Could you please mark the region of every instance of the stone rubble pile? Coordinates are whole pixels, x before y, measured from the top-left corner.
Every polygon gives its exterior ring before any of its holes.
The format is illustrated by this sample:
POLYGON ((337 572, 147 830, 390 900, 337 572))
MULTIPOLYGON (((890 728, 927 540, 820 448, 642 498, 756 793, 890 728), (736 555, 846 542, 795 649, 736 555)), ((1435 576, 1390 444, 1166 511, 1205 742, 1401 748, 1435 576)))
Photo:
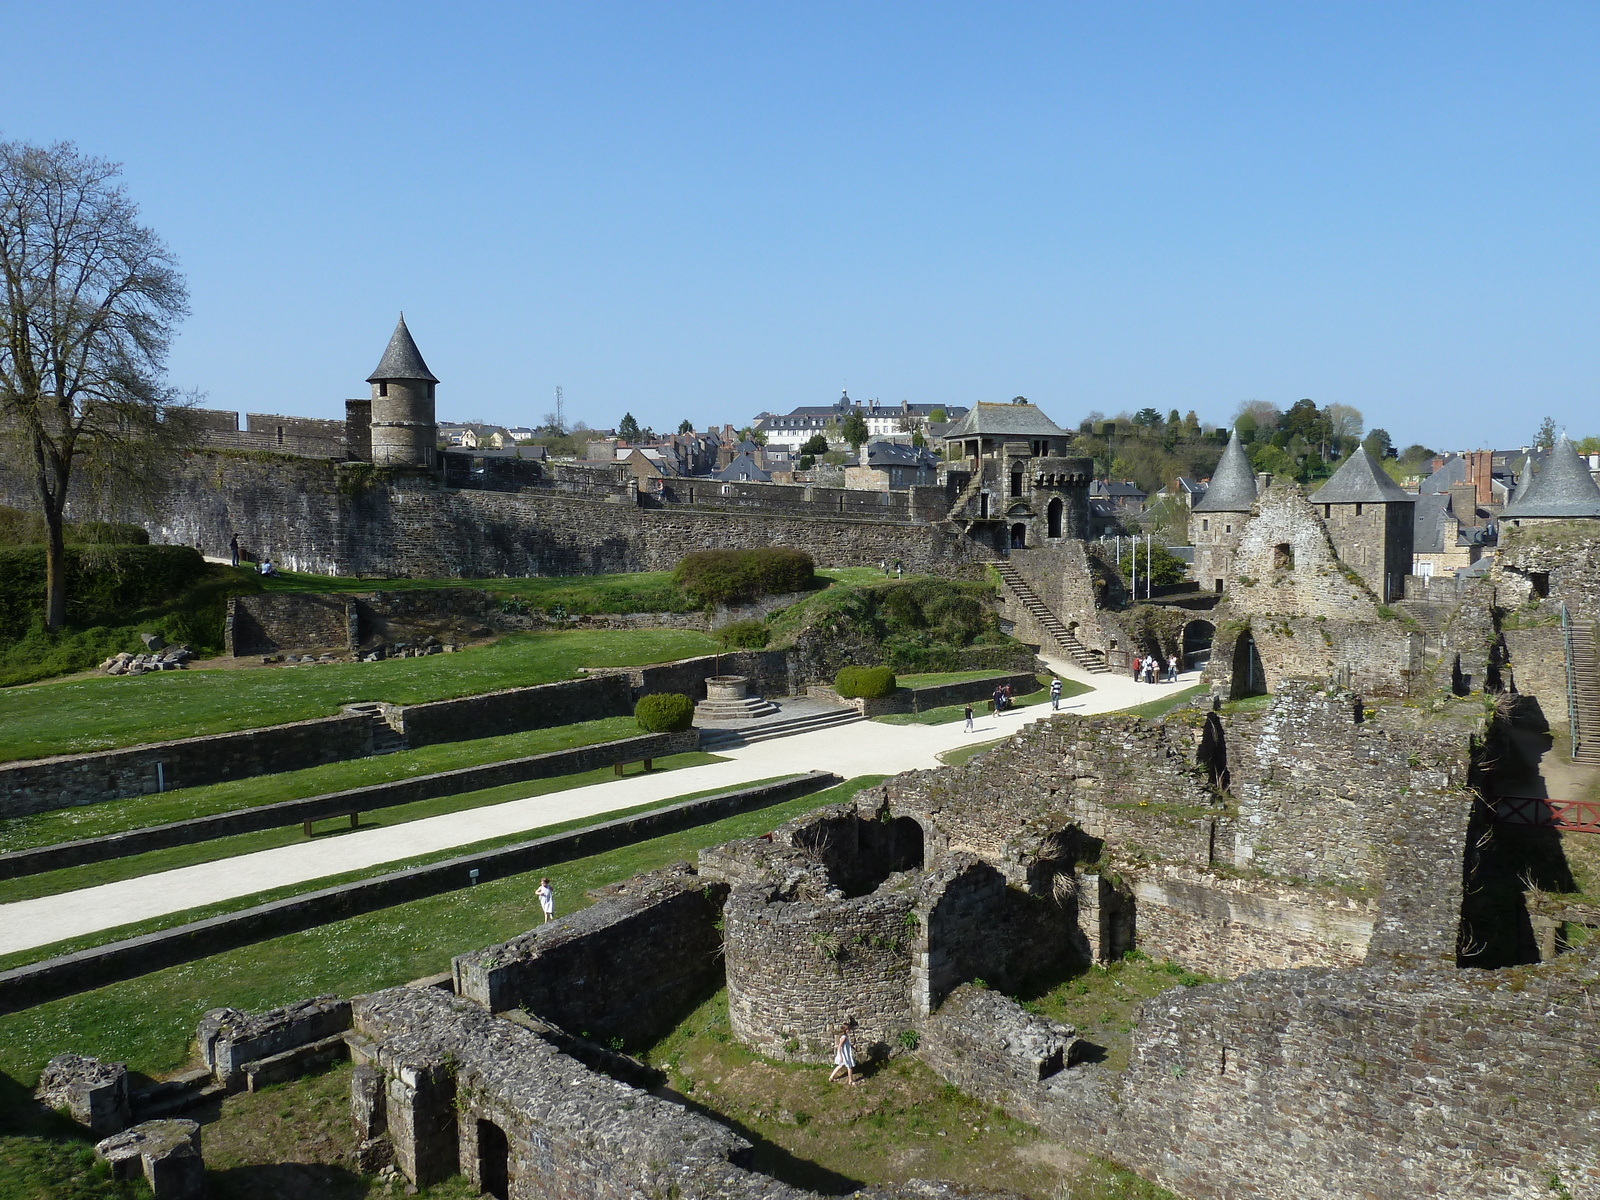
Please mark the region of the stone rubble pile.
POLYGON ((99 669, 110 676, 139 675, 152 672, 185 669, 188 663, 197 657, 186 645, 166 647, 163 642, 161 648, 138 654, 121 652, 106 659, 99 665, 99 669))

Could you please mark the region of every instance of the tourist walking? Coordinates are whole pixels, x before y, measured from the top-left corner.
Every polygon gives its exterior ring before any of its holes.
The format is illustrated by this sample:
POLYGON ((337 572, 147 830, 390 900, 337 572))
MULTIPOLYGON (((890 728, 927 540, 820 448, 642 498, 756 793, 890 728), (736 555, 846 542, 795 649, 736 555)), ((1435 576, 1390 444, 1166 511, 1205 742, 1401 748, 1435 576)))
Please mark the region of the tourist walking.
POLYGON ((971 703, 967 703, 964 708, 965 732, 969 733, 974 731, 974 711, 971 703))
POLYGON ((1154 656, 1145 656, 1143 671, 1144 682, 1153 685, 1156 681, 1156 660, 1154 656))
POLYGON ((1050 698, 1053 711, 1059 711, 1059 707, 1062 690, 1061 680, 1053 677, 1050 686, 1050 698))
POLYGON ((836 1080, 842 1070, 845 1074, 849 1085, 854 1087, 857 1082, 854 1078, 853 1071, 855 1059, 849 1033, 848 1024, 839 1027, 836 1043, 836 1052, 834 1058, 835 1068, 828 1078, 829 1082, 836 1080))
POLYGON ((1142 657, 1136 654, 1132 658, 1132 676, 1134 683, 1140 680, 1143 663, 1142 657))
POLYGON ((555 914, 553 892, 549 878, 544 876, 535 892, 543 914, 543 922, 553 921, 555 914))
POLYGON ((1172 683, 1177 683, 1179 672, 1179 661, 1176 654, 1172 654, 1168 656, 1167 669, 1167 682, 1172 683))
POLYGON ((232 568, 238 568, 240 561, 240 551, 239 542, 236 534, 231 536, 230 541, 230 558, 232 568))

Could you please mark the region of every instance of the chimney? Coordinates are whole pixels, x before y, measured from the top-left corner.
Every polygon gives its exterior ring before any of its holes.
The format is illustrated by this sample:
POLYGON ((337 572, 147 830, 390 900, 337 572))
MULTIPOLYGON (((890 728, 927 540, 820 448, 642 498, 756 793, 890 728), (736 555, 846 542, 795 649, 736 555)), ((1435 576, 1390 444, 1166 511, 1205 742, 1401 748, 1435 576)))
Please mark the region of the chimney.
POLYGON ((1270 473, 1263 472, 1256 474, 1257 495, 1264 493, 1270 485, 1272 477, 1270 473))

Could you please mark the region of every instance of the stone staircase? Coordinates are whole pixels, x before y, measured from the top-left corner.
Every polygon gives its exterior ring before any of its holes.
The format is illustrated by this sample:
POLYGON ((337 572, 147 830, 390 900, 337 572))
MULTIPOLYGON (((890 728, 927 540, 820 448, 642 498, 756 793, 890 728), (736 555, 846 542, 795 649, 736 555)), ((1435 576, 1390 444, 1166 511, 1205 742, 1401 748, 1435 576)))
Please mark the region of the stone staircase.
POLYGON ((372 732, 372 755, 383 755, 408 750, 410 746, 405 734, 388 721, 388 711, 394 707, 380 702, 362 702, 343 706, 342 711, 350 715, 362 715, 368 717, 372 732))
POLYGON ((993 564, 1007 586, 1020 603, 1028 610, 1038 624, 1075 663, 1087 671, 1097 674, 1110 673, 1102 657, 1091 653, 1044 603, 1011 562, 1001 561, 993 564))
POLYGON ((1596 627, 1591 623, 1574 621, 1570 627, 1571 655, 1569 682, 1573 731, 1574 761, 1588 765, 1600 765, 1600 660, 1597 656, 1596 627))
POLYGON ((757 696, 746 696, 741 698, 710 698, 698 702, 695 707, 695 721, 699 723, 716 723, 733 720, 754 720, 779 712, 778 706, 770 701, 757 696))
POLYGON ((984 487, 984 475, 981 461, 970 482, 960 494, 947 513, 947 519, 954 521, 965 521, 968 505, 984 487))
POLYGON ((832 712, 815 714, 759 724, 748 729, 703 729, 700 738, 700 750, 713 752, 720 750, 737 748, 763 741, 796 735, 858 722, 866 719, 859 710, 848 708, 832 712))
POLYGON ((1436 610, 1430 606, 1417 601, 1404 600, 1398 603, 1397 607, 1413 619, 1421 630, 1430 637, 1441 637, 1443 630, 1443 624, 1436 610))

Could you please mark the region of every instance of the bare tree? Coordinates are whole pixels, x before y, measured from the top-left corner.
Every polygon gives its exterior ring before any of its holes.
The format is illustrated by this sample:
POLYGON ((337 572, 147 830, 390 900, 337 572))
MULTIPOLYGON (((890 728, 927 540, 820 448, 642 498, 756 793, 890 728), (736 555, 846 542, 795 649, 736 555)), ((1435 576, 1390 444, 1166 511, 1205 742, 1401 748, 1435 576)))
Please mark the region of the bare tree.
POLYGON ((139 223, 137 209, 118 182, 119 166, 83 154, 67 142, 47 147, 0 142, 0 432, 32 483, 46 526, 46 628, 55 633, 66 622, 65 529, 69 492, 77 474, 86 509, 122 489, 127 479, 149 478, 155 456, 174 441, 183 422, 170 410, 178 400, 163 382, 166 355, 176 322, 187 313, 187 292, 171 253, 156 234, 139 223))

